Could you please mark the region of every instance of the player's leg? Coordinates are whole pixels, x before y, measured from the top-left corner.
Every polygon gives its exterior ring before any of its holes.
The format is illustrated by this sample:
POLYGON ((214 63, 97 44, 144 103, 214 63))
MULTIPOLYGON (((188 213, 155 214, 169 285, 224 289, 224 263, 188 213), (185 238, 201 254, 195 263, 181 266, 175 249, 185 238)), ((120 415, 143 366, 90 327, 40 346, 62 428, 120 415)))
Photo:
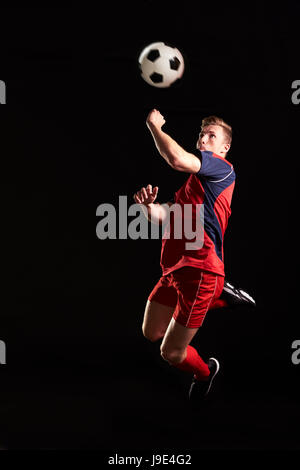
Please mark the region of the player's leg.
POLYGON ((142 327, 143 334, 148 339, 153 342, 163 338, 173 314, 177 303, 177 292, 171 283, 170 276, 162 276, 151 292, 148 298, 145 309, 142 327))
MULTIPOLYGON (((194 374, 194 380, 201 384, 202 391, 196 395, 206 396, 212 381, 219 368, 219 362, 212 358, 206 363, 200 356, 196 349, 189 344, 202 324, 206 314, 213 300, 218 297, 222 291, 223 285, 223 277, 212 274, 203 272, 193 268, 185 268, 174 273, 174 283, 178 291, 178 302, 172 319, 167 330, 161 346, 161 356, 172 365, 184 371, 194 374)), ((200 390, 198 384, 196 389, 200 390)))
POLYGON ((207 273, 195 268, 186 267, 174 272, 172 276, 173 280, 173 284, 177 291, 178 301, 171 321, 167 330, 161 346, 161 354, 163 358, 173 365, 178 366, 185 370, 192 372, 200 378, 206 378, 209 374, 208 367, 198 354, 196 350, 189 345, 199 328, 202 324, 214 296, 222 290, 222 285, 217 290, 217 276, 207 273))
POLYGON ((170 322, 167 330, 161 345, 161 355, 169 364, 187 372, 193 373, 200 379, 205 379, 209 374, 209 370, 207 364, 202 359, 194 348, 189 344, 197 332, 199 328, 188 328, 182 325, 173 318, 170 322))
POLYGON ((142 329, 144 336, 149 340, 153 342, 157 341, 162 338, 163 338, 167 329, 171 319, 174 312, 175 307, 171 307, 160 303, 155 301, 149 301, 148 299, 146 306, 143 320, 142 329))

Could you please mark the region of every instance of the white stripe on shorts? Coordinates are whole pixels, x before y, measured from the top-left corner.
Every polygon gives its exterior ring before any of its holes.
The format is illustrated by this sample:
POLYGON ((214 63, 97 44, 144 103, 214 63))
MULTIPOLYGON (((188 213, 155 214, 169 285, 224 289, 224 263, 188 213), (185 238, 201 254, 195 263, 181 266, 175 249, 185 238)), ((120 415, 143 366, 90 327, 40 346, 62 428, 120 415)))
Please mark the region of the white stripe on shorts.
POLYGON ((189 322, 194 306, 196 302, 197 298, 200 288, 202 281, 203 276, 203 272, 201 272, 201 275, 197 291, 194 302, 193 303, 190 313, 185 326, 187 326, 187 325, 189 322))

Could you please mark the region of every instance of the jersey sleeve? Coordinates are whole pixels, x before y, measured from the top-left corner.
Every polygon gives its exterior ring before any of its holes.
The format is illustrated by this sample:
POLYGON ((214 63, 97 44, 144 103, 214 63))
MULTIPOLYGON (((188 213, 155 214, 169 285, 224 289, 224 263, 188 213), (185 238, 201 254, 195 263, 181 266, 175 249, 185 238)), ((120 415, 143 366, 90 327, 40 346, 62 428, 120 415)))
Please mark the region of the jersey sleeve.
POLYGON ((219 181, 226 178, 233 173, 234 173, 232 165, 228 164, 228 162, 219 158, 212 157, 212 152, 208 151, 201 151, 201 167, 197 175, 205 177, 211 181, 219 181))

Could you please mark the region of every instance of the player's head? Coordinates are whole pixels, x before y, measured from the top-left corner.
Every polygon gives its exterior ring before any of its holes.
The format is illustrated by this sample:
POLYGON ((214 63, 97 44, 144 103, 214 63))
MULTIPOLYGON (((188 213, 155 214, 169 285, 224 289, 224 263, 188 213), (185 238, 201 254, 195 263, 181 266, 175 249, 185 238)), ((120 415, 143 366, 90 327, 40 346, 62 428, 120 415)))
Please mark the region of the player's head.
POLYGON ((196 145, 197 149, 202 150, 211 151, 216 154, 225 158, 227 153, 230 149, 232 138, 232 130, 231 126, 227 124, 224 120, 218 117, 214 116, 210 116, 202 119, 201 131, 198 139, 196 145))

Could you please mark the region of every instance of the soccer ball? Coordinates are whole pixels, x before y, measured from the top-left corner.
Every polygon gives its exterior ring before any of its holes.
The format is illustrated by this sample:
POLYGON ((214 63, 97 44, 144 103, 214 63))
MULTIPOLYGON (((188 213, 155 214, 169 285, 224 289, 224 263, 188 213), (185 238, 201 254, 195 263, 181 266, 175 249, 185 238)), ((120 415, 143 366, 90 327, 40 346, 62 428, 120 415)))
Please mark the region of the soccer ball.
POLYGON ((155 87, 162 88, 170 87, 174 82, 182 77, 184 70, 184 60, 182 55, 178 49, 162 42, 155 42, 144 48, 139 57, 138 60, 142 78, 149 84, 155 87))

